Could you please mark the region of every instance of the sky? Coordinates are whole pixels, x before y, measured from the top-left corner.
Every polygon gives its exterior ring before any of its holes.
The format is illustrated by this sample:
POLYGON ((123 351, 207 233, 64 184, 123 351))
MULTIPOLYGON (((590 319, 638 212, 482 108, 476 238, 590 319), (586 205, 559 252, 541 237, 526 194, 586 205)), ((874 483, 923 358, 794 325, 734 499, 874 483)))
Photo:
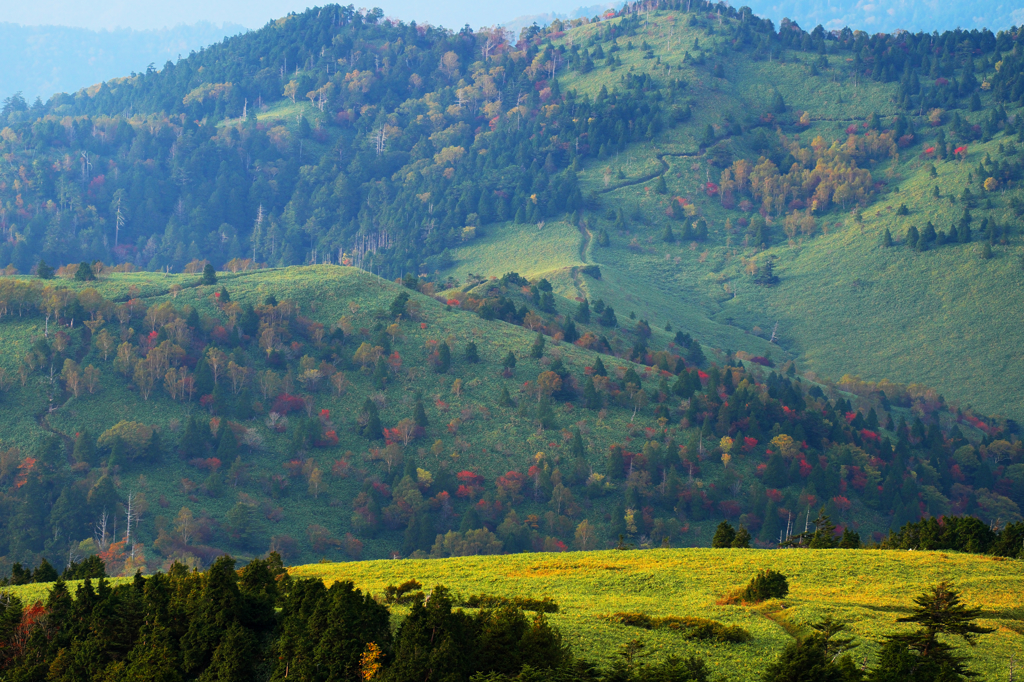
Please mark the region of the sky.
MULTIPOLYGON (((305 0, 179 0, 175 2, 148 0, 34 0, 27 2, 16 0, 0 0, 0 21, 29 25, 64 25, 98 30, 115 28, 156 29, 200 21, 206 21, 219 24, 226 22, 256 29, 292 11, 301 12, 309 6, 327 4, 323 2, 312 3, 305 0)), ((380 0, 379 4, 387 15, 407 21, 414 20, 457 29, 467 22, 474 28, 510 20, 518 16, 553 11, 566 12, 576 9, 579 5, 593 3, 576 0, 519 0, 512 4, 495 0, 448 0, 432 3, 415 0, 380 0)), ((366 3, 371 8, 377 3, 366 3)))

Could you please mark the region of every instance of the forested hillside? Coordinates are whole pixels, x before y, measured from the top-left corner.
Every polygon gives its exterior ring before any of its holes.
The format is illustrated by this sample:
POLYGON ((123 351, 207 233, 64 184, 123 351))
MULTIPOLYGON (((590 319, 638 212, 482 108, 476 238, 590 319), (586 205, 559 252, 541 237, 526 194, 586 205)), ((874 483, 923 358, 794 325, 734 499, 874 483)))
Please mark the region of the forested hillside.
POLYGON ((517 272, 548 277, 559 296, 601 298, 653 322, 674 319, 705 344, 795 359, 818 374, 931 385, 952 401, 1018 420, 1024 413, 1018 390, 1024 366, 1013 352, 1022 297, 999 295, 1004 282, 1020 287, 1017 111, 1023 88, 1016 31, 876 34, 773 23, 725 6, 670 2, 525 30, 519 37, 497 30, 455 31, 386 21, 382 12, 330 6, 287 17, 178 61, 30 107, 17 97, 5 101, 1 132, 6 164, 0 171, 0 262, 26 274, 42 259, 55 266, 87 260, 179 273, 197 259, 238 266, 347 262, 390 278, 413 272, 442 288, 447 278, 517 272), (587 287, 572 279, 570 268, 600 263, 605 278, 587 287), (511 264, 490 258, 511 248, 517 259, 511 264), (637 291, 622 285, 640 277, 650 285, 637 291), (838 320, 847 334, 827 333, 838 320))
POLYGON ((971 513, 996 526, 1020 521, 1024 448, 1004 423, 952 408, 931 393, 895 384, 820 384, 797 376, 792 362, 773 368, 769 358, 705 349, 683 331, 666 343, 654 336, 647 321, 628 322, 603 301, 557 301, 545 279, 531 283, 514 273, 439 294, 409 276, 402 287, 350 267, 324 266, 199 275, 101 274, 96 282, 85 265, 65 269, 56 279, 4 277, 2 400, 3 557, 31 566, 44 556, 56 565, 98 552, 112 574, 154 569, 175 559, 203 565, 227 550, 244 557, 275 549, 289 561, 322 557, 450 556, 626 546, 707 546, 722 532, 738 546, 788 544, 857 547, 922 516, 971 513))
POLYGON ((859 546, 924 515, 974 514, 995 527, 1019 521, 1024 457, 1015 420, 1021 411, 1019 219, 1024 68, 1015 31, 888 35, 782 26, 721 5, 661 3, 523 31, 445 31, 333 5, 290 16, 181 60, 32 107, 13 97, 3 106, 0 263, 11 262, 0 282, 0 409, 4 526, 0 555, 27 564, 100 552, 115 573, 181 560, 204 564, 226 550, 247 558, 274 547, 289 561, 333 557, 437 556, 615 546, 707 545, 724 519, 745 543, 808 543, 811 526, 839 529, 822 542, 859 546))

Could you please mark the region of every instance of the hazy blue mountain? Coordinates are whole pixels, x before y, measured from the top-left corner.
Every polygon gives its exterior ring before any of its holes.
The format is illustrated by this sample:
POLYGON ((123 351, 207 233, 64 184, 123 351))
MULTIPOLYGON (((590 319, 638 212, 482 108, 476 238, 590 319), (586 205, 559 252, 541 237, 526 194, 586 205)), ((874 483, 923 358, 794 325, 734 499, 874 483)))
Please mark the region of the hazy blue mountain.
POLYGON ((619 8, 624 4, 620 1, 616 2, 607 2, 586 6, 582 6, 570 12, 565 13, 553 12, 526 15, 522 15, 500 24, 510 31, 518 36, 522 28, 527 27, 535 23, 539 26, 545 26, 557 19, 565 20, 586 17, 590 18, 600 14, 610 8, 619 8))
POLYGON ((23 97, 30 102, 38 96, 45 100, 55 92, 71 92, 108 79, 146 70, 151 63, 160 69, 167 60, 173 61, 203 47, 246 30, 242 26, 234 24, 217 25, 205 22, 159 30, 144 30, 120 29, 104 31, 58 26, 26 26, 0 22, 0 100, 20 91, 23 97))
POLYGON ((968 0, 961 2, 948 2, 944 0, 746 0, 729 4, 750 6, 756 14, 773 20, 776 25, 785 17, 797 22, 801 27, 811 31, 818 23, 829 29, 840 29, 847 26, 872 33, 893 31, 903 29, 913 32, 922 31, 986 28, 996 31, 1024 24, 1024 10, 1019 2, 968 0))

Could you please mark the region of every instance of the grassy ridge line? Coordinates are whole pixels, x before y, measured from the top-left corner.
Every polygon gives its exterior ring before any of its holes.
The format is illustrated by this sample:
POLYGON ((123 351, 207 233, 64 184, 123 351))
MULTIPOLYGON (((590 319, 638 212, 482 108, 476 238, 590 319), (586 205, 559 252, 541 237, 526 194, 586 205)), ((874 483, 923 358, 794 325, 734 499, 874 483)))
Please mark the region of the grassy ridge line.
POLYGON ((465 596, 482 593, 532 597, 551 596, 560 606, 559 613, 548 616, 580 655, 608 662, 619 644, 638 637, 659 657, 670 654, 707 656, 722 680, 755 680, 771 657, 780 652, 790 638, 785 628, 801 633, 806 623, 830 613, 849 620, 861 646, 854 654, 872 661, 883 635, 907 629, 894 621, 909 612, 910 599, 941 580, 953 580, 969 604, 983 607, 983 624, 999 629, 965 652, 971 656, 971 666, 989 680, 1004 673, 1010 656, 1024 657, 1024 637, 1010 627, 1024 627, 1024 609, 1018 596, 1024 591, 1024 563, 956 553, 847 550, 747 550, 669 549, 642 551, 604 551, 430 560, 376 561, 298 566, 289 571, 295 577, 353 581, 356 586, 376 593, 413 577, 428 588, 441 583, 465 596), (599 615, 622 611, 637 611, 658 616, 699 616, 746 628, 755 639, 744 645, 712 645, 687 641, 672 632, 640 630, 601 621, 599 615), (731 588, 744 585, 759 568, 773 568, 789 576, 790 597, 755 607, 718 606, 715 602, 731 588))

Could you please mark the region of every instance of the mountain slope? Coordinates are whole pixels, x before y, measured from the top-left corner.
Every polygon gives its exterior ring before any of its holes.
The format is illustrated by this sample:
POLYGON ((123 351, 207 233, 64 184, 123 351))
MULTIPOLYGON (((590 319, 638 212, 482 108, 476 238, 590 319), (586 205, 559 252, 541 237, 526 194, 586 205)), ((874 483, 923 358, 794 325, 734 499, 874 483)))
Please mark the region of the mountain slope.
POLYGON ((124 531, 94 533, 97 523, 127 514, 128 493, 146 496, 135 534, 154 566, 178 558, 203 563, 223 550, 250 556, 273 546, 290 557, 414 555, 613 546, 620 536, 638 544, 706 545, 723 518, 744 526, 769 547, 821 509, 868 541, 923 515, 974 513, 990 524, 1019 520, 1024 463, 1017 425, 1016 280, 1011 277, 1021 174, 1018 110, 1024 70, 1009 34, 879 35, 806 33, 741 12, 672 5, 529 32, 516 44, 500 33, 457 33, 403 24, 333 6, 283 18, 168 67, 51 100, 41 112, 8 107, 0 137, 8 164, 0 166, 0 260, 14 263, 0 280, 3 468, 6 559, 15 562, 101 549, 118 573, 132 568, 124 531), (49 281, 40 257, 64 267, 49 281))
POLYGON ((98 282, 2 277, 2 448, 3 556, 12 562, 100 552, 114 575, 179 559, 203 564, 224 550, 250 556, 271 547, 293 560, 323 556, 450 555, 605 547, 625 539, 643 545, 706 545, 722 519, 745 525, 763 547, 778 543, 823 507, 839 523, 873 540, 919 516, 969 512, 1001 524, 1018 520, 1022 448, 1004 424, 951 409, 928 393, 901 386, 823 385, 769 371, 767 358, 727 355, 693 342, 681 331, 668 342, 642 322, 615 328, 612 307, 596 300, 592 311, 554 296, 543 279, 478 279, 438 296, 378 279, 353 267, 319 266, 221 274, 214 286, 193 275, 103 274, 98 282))

